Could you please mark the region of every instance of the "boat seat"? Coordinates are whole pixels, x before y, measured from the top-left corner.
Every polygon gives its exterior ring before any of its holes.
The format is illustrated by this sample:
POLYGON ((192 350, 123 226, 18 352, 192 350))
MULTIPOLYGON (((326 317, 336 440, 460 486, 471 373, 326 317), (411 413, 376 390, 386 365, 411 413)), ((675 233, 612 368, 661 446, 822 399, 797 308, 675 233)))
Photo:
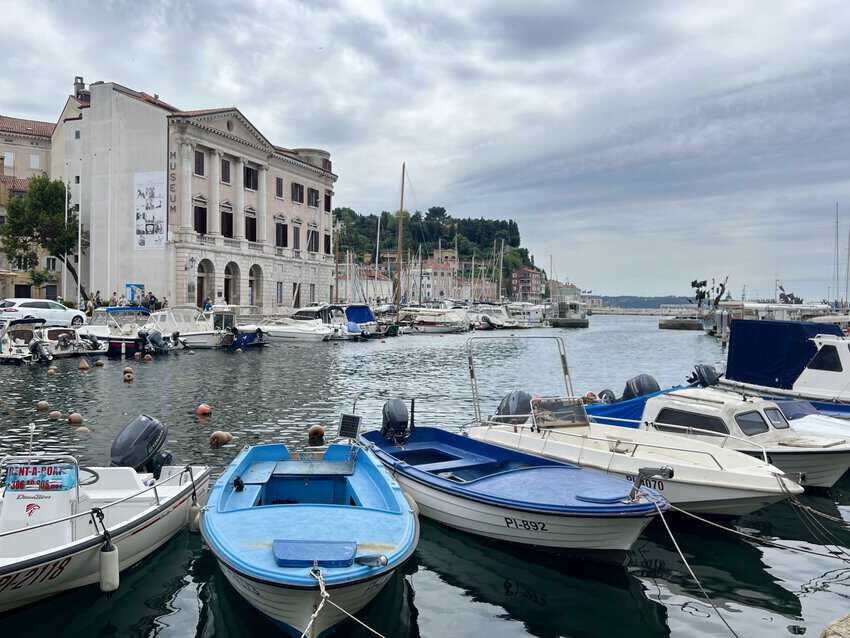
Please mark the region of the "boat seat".
POLYGON ((466 469, 487 464, 496 463, 495 459, 479 455, 469 455, 464 458, 448 461, 437 462, 415 466, 417 469, 433 473, 466 469))
POLYGON ((354 472, 354 463, 350 461, 337 461, 319 460, 306 462, 302 460, 296 461, 280 461, 275 464, 273 472, 274 476, 351 476, 354 472))
POLYGON ((264 462, 258 462, 251 464, 240 478, 246 485, 251 484, 262 484, 266 483, 274 472, 277 461, 268 461, 264 462))
POLYGON ((226 503, 225 511, 229 511, 250 508, 256 505, 259 499, 263 484, 246 484, 241 492, 233 490, 228 497, 226 503))
POLYGON ((351 541, 289 540, 285 539, 273 540, 272 549, 276 564, 281 567, 309 567, 316 565, 323 567, 349 567, 353 564, 357 549, 357 542, 351 541))

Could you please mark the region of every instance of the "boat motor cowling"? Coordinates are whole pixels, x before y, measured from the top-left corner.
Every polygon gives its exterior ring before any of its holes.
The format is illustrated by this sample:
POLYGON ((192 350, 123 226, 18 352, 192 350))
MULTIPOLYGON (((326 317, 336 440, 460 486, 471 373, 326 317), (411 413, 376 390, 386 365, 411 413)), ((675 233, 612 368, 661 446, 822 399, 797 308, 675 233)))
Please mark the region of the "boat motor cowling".
POLYGON ((622 400, 628 400, 657 392, 661 389, 656 379, 650 375, 644 373, 627 380, 621 399, 622 400))
POLYGON ((516 425, 526 423, 531 413, 531 395, 525 391, 517 390, 513 390, 502 399, 492 420, 501 423, 508 423, 516 425))
POLYGON ((115 438, 110 453, 112 467, 129 467, 141 472, 150 472, 154 474, 154 478, 158 479, 163 466, 172 463, 172 454, 160 451, 167 437, 168 427, 159 421, 146 415, 139 415, 124 426, 115 438))
POLYGON ((413 425, 410 419, 407 407, 401 399, 395 398, 385 402, 382 409, 382 424, 381 433, 384 438, 398 445, 408 439, 413 430, 413 425))
POLYGON ((145 335, 146 341, 149 348, 156 352, 163 352, 169 349, 160 331, 156 330, 152 330, 145 335))
POLYGON ((704 364, 697 364, 692 375, 687 378, 687 382, 691 384, 695 383, 702 387, 709 387, 718 385, 720 376, 712 365, 704 364))

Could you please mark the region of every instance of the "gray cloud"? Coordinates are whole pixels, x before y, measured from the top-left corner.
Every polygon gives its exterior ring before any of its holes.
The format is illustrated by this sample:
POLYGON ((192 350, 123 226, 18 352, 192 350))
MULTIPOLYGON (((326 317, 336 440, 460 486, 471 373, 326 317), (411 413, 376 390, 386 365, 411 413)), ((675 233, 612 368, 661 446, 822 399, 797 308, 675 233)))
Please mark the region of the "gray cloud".
POLYGON ((800 294, 823 296, 831 280, 834 202, 848 197, 850 134, 847 85, 850 18, 839 0, 770 6, 754 0, 709 4, 544 1, 521 4, 502 2, 371 2, 336 0, 267 3, 249 0, 209 2, 16 3, 0 0, 0 33, 7 55, 0 78, 0 113, 54 120, 77 74, 151 92, 184 109, 236 104, 272 141, 287 146, 322 146, 332 151, 339 178, 337 202, 367 213, 396 206, 400 162, 407 160, 412 183, 411 208, 441 203, 457 216, 513 216, 541 265, 553 255, 555 272, 595 291, 649 293, 685 291, 691 277, 729 273, 732 288, 771 294, 777 274, 800 294))

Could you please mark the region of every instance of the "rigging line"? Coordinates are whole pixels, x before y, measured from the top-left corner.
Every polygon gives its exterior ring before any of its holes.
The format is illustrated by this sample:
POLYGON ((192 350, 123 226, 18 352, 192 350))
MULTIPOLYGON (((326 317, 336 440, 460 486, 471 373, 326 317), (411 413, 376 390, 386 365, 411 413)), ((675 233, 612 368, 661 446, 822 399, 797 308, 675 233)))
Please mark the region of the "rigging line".
POLYGON ((789 551, 813 555, 815 556, 836 559, 845 562, 849 562, 844 559, 831 553, 826 553, 800 548, 793 547, 774 542, 742 531, 725 526, 682 509, 670 503, 670 509, 671 509, 700 521, 714 527, 748 539, 755 542, 776 548, 789 550, 789 551))
POLYGON ((800 502, 798 496, 791 494, 781 477, 777 476, 777 480, 782 490, 788 497, 788 502, 795 514, 802 524, 817 542, 825 547, 833 554, 842 555, 850 560, 850 556, 841 544, 843 541, 830 532, 827 528, 816 519, 813 513, 808 512, 805 505, 800 502), (834 549, 829 546, 834 545, 834 549), (831 544, 829 540, 833 541, 831 544))
POLYGON ((330 594, 326 590, 323 574, 318 567, 313 567, 309 573, 317 580, 320 589, 321 601, 316 610, 311 617, 310 621, 301 638, 304 638, 318 615, 325 602, 330 604, 344 614, 358 623, 373 634, 381 638, 387 638, 372 628, 352 614, 331 600, 330 594))
POLYGON ((652 501, 671 540, 680 558, 690 574, 693 580, 697 584, 705 599, 733 636, 740 638, 739 636, 720 612, 704 588, 686 559, 679 546, 667 522, 662 510, 656 501, 652 501))

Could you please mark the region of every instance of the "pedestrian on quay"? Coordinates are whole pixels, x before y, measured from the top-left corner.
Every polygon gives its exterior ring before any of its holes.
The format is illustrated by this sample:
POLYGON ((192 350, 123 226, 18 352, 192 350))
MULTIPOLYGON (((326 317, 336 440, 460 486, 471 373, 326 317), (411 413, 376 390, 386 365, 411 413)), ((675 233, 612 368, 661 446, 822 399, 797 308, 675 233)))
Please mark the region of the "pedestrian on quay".
POLYGON ((94 301, 94 303, 95 307, 99 307, 103 305, 102 299, 101 297, 101 293, 98 289, 95 296, 94 301))
POLYGON ((203 304, 203 308, 204 312, 208 312, 212 310, 212 303, 209 297, 206 297, 203 304))
POLYGON ((118 305, 120 306, 124 306, 128 305, 126 296, 123 294, 119 297, 118 301, 118 305))
POLYGON ((93 315, 93 314, 95 306, 93 301, 90 297, 86 303, 85 313, 90 319, 93 315))
POLYGON ((160 303, 160 309, 164 309, 168 306, 168 302, 166 297, 164 295, 160 303))
POLYGON ((110 306, 115 306, 119 305, 117 293, 114 290, 113 292, 110 299, 110 306))

